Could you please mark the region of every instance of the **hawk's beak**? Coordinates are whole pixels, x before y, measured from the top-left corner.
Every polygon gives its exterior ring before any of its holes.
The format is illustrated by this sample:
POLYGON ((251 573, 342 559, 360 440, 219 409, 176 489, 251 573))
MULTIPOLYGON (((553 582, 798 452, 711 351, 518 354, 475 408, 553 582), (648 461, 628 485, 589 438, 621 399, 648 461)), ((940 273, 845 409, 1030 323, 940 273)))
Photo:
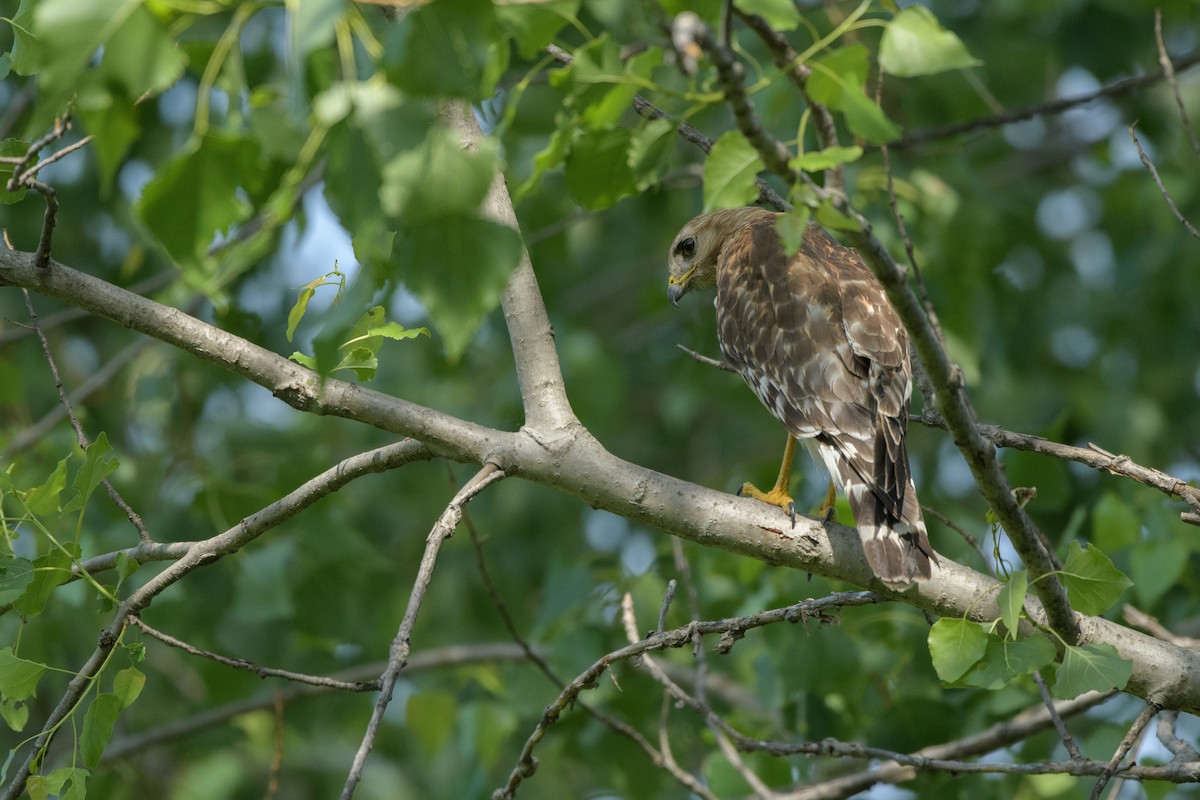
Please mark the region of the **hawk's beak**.
POLYGON ((671 276, 668 281, 668 298, 673 306, 677 306, 679 301, 688 291, 688 283, 697 269, 694 265, 686 273, 678 278, 671 276))
POLYGON ((671 283, 668 288, 668 298, 673 306, 678 306, 678 301, 687 293, 687 287, 680 284, 671 283))

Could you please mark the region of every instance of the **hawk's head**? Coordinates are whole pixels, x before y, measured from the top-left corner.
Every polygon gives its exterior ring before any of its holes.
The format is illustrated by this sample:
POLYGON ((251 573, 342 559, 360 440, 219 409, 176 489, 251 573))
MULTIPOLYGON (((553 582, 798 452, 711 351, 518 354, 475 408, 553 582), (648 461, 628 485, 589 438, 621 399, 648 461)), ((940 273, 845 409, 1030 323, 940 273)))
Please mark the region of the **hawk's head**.
POLYGON ((714 288, 717 282, 717 272, 723 246, 735 232, 759 218, 774 217, 773 213, 760 208, 746 207, 708 212, 696 217, 686 224, 673 240, 668 257, 669 276, 668 283, 668 297, 673 305, 677 305, 680 298, 693 288, 714 288))

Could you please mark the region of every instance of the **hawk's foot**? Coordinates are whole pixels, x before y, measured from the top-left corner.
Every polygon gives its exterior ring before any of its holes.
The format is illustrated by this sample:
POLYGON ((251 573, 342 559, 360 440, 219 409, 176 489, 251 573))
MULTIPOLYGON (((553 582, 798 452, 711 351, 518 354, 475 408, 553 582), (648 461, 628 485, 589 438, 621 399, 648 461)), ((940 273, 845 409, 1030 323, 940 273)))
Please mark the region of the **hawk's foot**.
POLYGON ((783 509, 791 519, 794 526, 796 515, 796 510, 794 501, 788 493, 786 485, 776 485, 766 493, 748 482, 743 484, 737 492, 739 496, 749 497, 771 505, 777 506, 783 509))

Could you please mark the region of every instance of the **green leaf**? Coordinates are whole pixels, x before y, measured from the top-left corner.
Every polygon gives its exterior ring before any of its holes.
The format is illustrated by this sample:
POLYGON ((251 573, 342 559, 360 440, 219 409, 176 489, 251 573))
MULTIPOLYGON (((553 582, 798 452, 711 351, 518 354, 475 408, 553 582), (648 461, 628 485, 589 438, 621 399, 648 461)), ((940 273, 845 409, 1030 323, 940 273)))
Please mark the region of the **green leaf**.
POLYGON ((801 17, 793 0, 739 0, 736 4, 738 9, 744 13, 757 15, 762 17, 777 31, 788 31, 793 30, 801 23, 801 17))
POLYGON ((1124 689, 1132 672, 1132 662, 1120 657, 1115 648, 1107 644, 1089 644, 1081 647, 1067 646, 1063 659, 1057 670, 1056 680, 1053 686, 1053 695, 1061 699, 1071 699, 1089 691, 1103 691, 1124 689))
POLYGON ((33 514, 41 516, 53 514, 59 511, 59 499, 66 482, 66 478, 68 457, 59 461, 53 473, 39 486, 22 493, 22 498, 25 504, 33 514))
POLYGON ((914 4, 901 11, 887 24, 880 43, 879 58, 880 67, 884 72, 901 77, 909 77, 932 74, 948 70, 979 66, 982 62, 974 58, 956 35, 941 26, 931 11, 923 6, 914 4))
POLYGON ((253 195, 261 183, 264 167, 258 144, 252 138, 223 132, 212 132, 193 140, 146 185, 136 210, 142 221, 148 226, 171 256, 186 266, 197 266, 215 236, 250 217, 252 210, 251 206, 239 196, 239 188, 253 195))
POLYGON ((140 3, 105 44, 101 62, 95 74, 107 84, 119 86, 125 99, 130 105, 146 96, 159 94, 175 83, 183 73, 187 65, 187 55, 149 10, 140 3))
POLYGON ((476 701, 464 708, 464 726, 469 732, 480 762, 484 769, 492 769, 507 752, 505 744, 517 729, 520 719, 514 711, 506 706, 496 702, 476 701))
POLYGON ((339 363, 334 367, 334 371, 343 370, 353 370, 360 381, 371 381, 375 376, 378 369, 378 359, 375 351, 365 347, 361 347, 352 349, 344 355, 339 363))
POLYGON ((46 669, 46 665, 16 657, 11 647, 0 649, 0 696, 11 702, 19 702, 35 696, 37 684, 46 669))
POLYGON ((495 8, 497 17, 506 34, 515 41, 519 54, 523 59, 532 60, 536 59, 564 25, 578 14, 580 4, 579 0, 549 0, 549 2, 529 3, 511 3, 497 4, 495 8))
MULTIPOLYGON (((28 705, 21 703, 13 703, 0 697, 0 717, 10 729, 16 732, 22 731, 28 722, 30 712, 28 705)), ((0 776, 1 781, 4 776, 0 776)))
POLYGON ((628 164, 635 178, 637 190, 642 191, 658 183, 665 171, 676 139, 676 123, 665 118, 646 121, 631 136, 628 154, 628 164))
POLYGON ((1115 552, 1138 541, 1142 522, 1131 506, 1113 491, 1106 491, 1096 504, 1092 512, 1092 534, 1091 541, 1106 551, 1115 552))
POLYGON ((296 351, 287 357, 293 361, 300 364, 305 367, 315 371, 318 370, 317 360, 313 357, 305 354, 299 351, 296 351))
POLYGON ((306 312, 308 303, 315 294, 315 288, 311 282, 302 288, 298 294, 296 302, 290 310, 288 316, 288 321, 285 334, 288 342, 291 342, 296 328, 306 312))
POLYGON ((446 692, 431 691, 414 693, 409 699, 406 708, 405 718, 407 727, 416 735, 426 753, 430 756, 436 755, 446 743, 454 729, 457 706, 456 697, 446 692))
POLYGON ((489 97, 494 93, 496 81, 507 66, 510 44, 501 33, 493 4, 487 0, 437 0, 419 8, 406 16, 389 42, 386 56, 388 76, 395 85, 412 94, 465 97, 474 101, 489 97))
POLYGON ((863 150, 858 146, 851 146, 847 147, 835 146, 812 152, 808 152, 794 159, 790 160, 789 164, 793 169, 811 172, 825 170, 842 164, 854 162, 862 156, 863 150))
POLYGON ((837 49, 814 61, 813 68, 807 86, 809 94, 814 101, 835 110, 841 110, 843 87, 848 84, 861 86, 869 73, 869 65, 870 53, 864 45, 855 44, 837 49))
POLYGON ((97 766, 112 735, 114 725, 121 709, 121 701, 115 694, 101 693, 93 699, 84 717, 82 730, 79 741, 80 754, 85 765, 93 769, 97 766))
POLYGON ((1115 604, 1125 590, 1132 585, 1128 578, 1115 567, 1110 559, 1094 545, 1084 549, 1074 540, 1069 547, 1062 578, 1067 590, 1069 602, 1075 610, 1085 614, 1101 614, 1115 604))
POLYGON ((76 107, 84 128, 94 138, 91 147, 96 154, 99 167, 101 193, 105 198, 109 197, 113 180, 124 161, 130 147, 138 138, 142 131, 131 103, 113 95, 102 87, 98 86, 80 97, 76 107))
POLYGON ((3 570, 0 574, 0 604, 6 604, 12 602, 23 593, 33 580, 35 576, 33 563, 27 559, 18 558, 4 561, 2 565, 3 570))
POLYGON ((728 131, 715 142, 705 162, 704 169, 704 211, 741 206, 752 203, 758 196, 759 192, 756 181, 757 174, 765 168, 758 153, 739 131, 728 131))
POLYGON ((1156 604, 1166 591, 1177 584, 1188 564, 1190 549, 1188 544, 1175 538, 1155 538, 1143 542, 1133 549, 1131 561, 1131 573, 1135 590, 1140 600, 1142 607, 1148 609, 1156 604))
POLYGON ((810 208, 799 204, 790 211, 783 214, 776 218, 775 227, 786 253, 790 256, 799 250, 808 227, 808 223, 811 215, 810 208))
POLYGON ((854 84, 848 84, 843 87, 842 98, 842 109, 848 126, 853 133, 873 144, 883 144, 898 138, 902 132, 900 127, 890 120, 879 106, 864 94, 861 86, 854 84))
POLYGON ((983 657, 988 645, 988 637, 984 628, 978 623, 960 618, 941 618, 932 626, 928 635, 928 643, 934 667, 942 682, 951 683, 959 679, 977 662, 983 657))
POLYGON ((369 328, 363 334, 348 341, 346 345, 362 340, 366 340, 376 337, 381 337, 399 341, 414 338, 420 335, 430 336, 428 331, 425 327, 411 329, 406 328, 398 323, 390 321, 369 328))
MULTIPOLYGON (((23 188, 11 193, 5 188, 14 173, 15 165, 0 161, 0 204, 6 205, 15 203, 23 199, 27 190, 23 188)), ((22 140, 11 138, 0 141, 0 157, 22 157, 27 151, 30 144, 22 140)))
POLYGON ((8 26, 12 30, 13 40, 10 53, 12 70, 22 76, 34 75, 38 70, 42 59, 50 54, 41 45, 33 29, 35 24, 34 17, 35 0, 21 0, 18 10, 8 26))
POLYGON ((551 84, 567 93, 564 105, 575 111, 583 128, 594 130, 603 130, 613 127, 629 110, 630 104, 637 91, 637 84, 630 78, 630 74, 648 78, 654 66, 661 63, 662 53, 656 48, 646 51, 631 61, 628 66, 622 63, 619 45, 606 34, 602 34, 574 51, 572 64, 551 73, 551 84))
POLYGON ((104 432, 101 432, 85 451, 84 463, 76 473, 73 484, 76 494, 64 508, 64 512, 82 509, 98 485, 105 478, 119 467, 119 462, 115 456, 104 432))
POLYGON ((288 0, 285 4, 288 11, 289 31, 292 52, 296 64, 302 64, 304 58, 313 50, 331 45, 333 41, 336 24, 346 12, 346 4, 344 0, 288 0))
POLYGON ((448 356, 453 360, 459 358, 487 313, 497 308, 510 274, 516 268, 522 253, 522 245, 518 234, 508 227, 472 216, 463 215, 443 217, 397 233, 393 254, 394 274, 404 281, 423 303, 444 342, 448 356))
POLYGON ((118 552, 115 557, 115 563, 118 573, 119 582, 123 582, 129 577, 136 572, 140 565, 138 561, 124 552, 118 552))
POLYGON ((1043 636, 1035 635, 1014 640, 989 637, 985 654, 960 680, 964 684, 994 690, 1005 686, 1018 676, 1031 673, 1051 663, 1056 655, 1054 645, 1043 636))
POLYGON ((837 230, 858 231, 862 228, 855 219, 845 214, 835 207, 831 200, 825 200, 816 207, 816 219, 824 227, 837 230))
POLYGON ((98 0, 82 3, 71 0, 42 0, 35 5, 33 12, 33 29, 43 53, 40 57, 39 85, 46 94, 51 96, 72 91, 87 68, 93 55, 101 45, 109 41, 126 22, 139 11, 144 11, 141 0, 98 0))
POLYGON ((636 183, 628 162, 628 156, 631 134, 627 128, 614 128, 609 130, 585 131, 576 138, 566 159, 565 176, 568 189, 575 200, 586 210, 602 210, 612 206, 623 197, 633 193, 636 189, 636 183))
POLYGON ((517 190, 513 197, 514 203, 519 203, 522 199, 536 188, 545 172, 564 163, 569 152, 574 135, 576 125, 575 118, 560 114, 555 116, 557 128, 551 136, 547 146, 533 156, 533 172, 517 190))
POLYGON ((76 767, 62 767, 46 775, 31 775, 26 788, 32 800, 66 800, 85 800, 86 780, 90 774, 88 770, 76 767))
POLYGON ((1028 585, 1027 571, 1022 568, 1012 573, 1008 580, 999 591, 997 601, 1000 612, 1000 618, 1006 629, 1008 638, 1016 639, 1018 634, 1018 628, 1028 585))
POLYGON ((145 684, 146 678, 145 674, 133 667, 128 667, 118 672, 114 678, 113 695, 118 698, 121 710, 130 706, 139 696, 145 684))
POLYGON ((450 132, 435 126, 421 145, 398 156, 386 165, 382 172, 383 183, 379 192, 380 204, 388 214, 409 224, 418 224, 441 216, 473 213, 483 201, 498 170, 495 140, 482 139, 473 152, 466 151, 450 132))
POLYGON ((15 610, 26 616, 34 616, 41 613, 53 589, 67 581, 71 576, 72 561, 79 556, 79 546, 73 543, 66 543, 61 547, 54 547, 45 555, 34 560, 34 577, 24 593, 13 602, 15 610))

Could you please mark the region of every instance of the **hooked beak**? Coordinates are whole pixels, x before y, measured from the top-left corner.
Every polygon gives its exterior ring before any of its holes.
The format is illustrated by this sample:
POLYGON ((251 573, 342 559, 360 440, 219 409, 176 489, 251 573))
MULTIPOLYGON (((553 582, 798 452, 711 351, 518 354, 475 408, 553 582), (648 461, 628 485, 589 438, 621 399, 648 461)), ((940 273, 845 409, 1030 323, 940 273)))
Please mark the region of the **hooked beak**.
POLYGON ((668 298, 672 305, 678 307, 678 301, 687 293, 687 287, 681 284, 670 284, 668 288, 668 298))
POLYGON ((689 288, 688 284, 696 270, 696 266, 694 265, 686 273, 678 278, 671 276, 668 281, 668 298, 672 305, 678 307, 678 301, 687 293, 689 288))

